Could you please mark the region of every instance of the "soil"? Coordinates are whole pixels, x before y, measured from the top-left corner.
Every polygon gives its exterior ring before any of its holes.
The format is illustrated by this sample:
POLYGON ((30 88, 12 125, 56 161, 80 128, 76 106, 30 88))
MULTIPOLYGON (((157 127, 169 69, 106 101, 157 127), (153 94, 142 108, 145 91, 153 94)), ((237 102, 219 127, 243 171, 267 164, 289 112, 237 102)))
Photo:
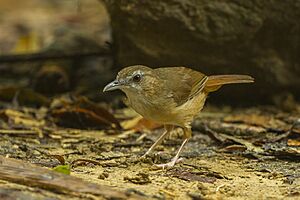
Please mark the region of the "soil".
MULTIPOLYGON (((176 129, 164 143, 157 148, 154 154, 144 159, 139 159, 162 132, 162 128, 156 128, 152 130, 137 131, 133 129, 119 132, 111 130, 83 130, 58 127, 48 127, 47 131, 43 130, 43 135, 26 133, 13 134, 3 131, 0 135, 1 155, 18 159, 51 169, 63 163, 71 164, 71 175, 93 183, 101 185, 112 186, 113 189, 143 196, 149 199, 296 199, 300 198, 300 156, 299 146, 295 145, 299 138, 298 120, 299 114, 283 112, 277 113, 265 112, 266 108, 245 109, 217 112, 213 109, 207 109, 194 124, 193 138, 189 141, 183 153, 181 162, 170 169, 159 169, 154 165, 170 161, 182 141, 180 129, 176 129), (274 117, 272 124, 261 125, 267 114, 274 117), (230 133, 240 129, 240 135, 219 132, 225 128, 230 133), (248 133, 241 127, 246 125, 248 133), (247 117, 251 116, 252 112, 252 117, 250 121, 247 117), (272 130, 267 126, 274 126, 272 130)), ((82 199, 99 198, 94 195, 75 197, 70 194, 56 194, 49 191, 43 191, 59 199, 70 198, 82 199)), ((4 181, 0 183, 1 188, 8 185, 14 189, 22 186, 4 181)), ((26 192, 33 191, 32 187, 27 186, 26 192)))

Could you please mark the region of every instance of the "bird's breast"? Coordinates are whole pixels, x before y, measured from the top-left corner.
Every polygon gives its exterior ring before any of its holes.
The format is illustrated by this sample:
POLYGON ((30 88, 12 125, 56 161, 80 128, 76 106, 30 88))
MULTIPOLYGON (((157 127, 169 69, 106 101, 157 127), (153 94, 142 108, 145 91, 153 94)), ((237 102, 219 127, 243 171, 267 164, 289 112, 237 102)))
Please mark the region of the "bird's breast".
POLYGON ((183 104, 178 106, 171 98, 165 98, 166 96, 162 97, 148 98, 139 94, 135 94, 127 95, 129 104, 134 110, 145 118, 151 120, 164 124, 169 124, 181 126, 191 123, 195 115, 200 112, 203 107, 206 97, 206 93, 201 93, 196 96, 183 104))
POLYGON ((174 115, 172 112, 173 109, 174 111, 175 105, 173 106, 172 102, 168 101, 162 101, 159 99, 148 99, 143 96, 137 95, 138 94, 134 95, 127 95, 130 107, 132 107, 134 110, 145 118, 151 120, 161 123, 170 123, 174 117, 174 115))

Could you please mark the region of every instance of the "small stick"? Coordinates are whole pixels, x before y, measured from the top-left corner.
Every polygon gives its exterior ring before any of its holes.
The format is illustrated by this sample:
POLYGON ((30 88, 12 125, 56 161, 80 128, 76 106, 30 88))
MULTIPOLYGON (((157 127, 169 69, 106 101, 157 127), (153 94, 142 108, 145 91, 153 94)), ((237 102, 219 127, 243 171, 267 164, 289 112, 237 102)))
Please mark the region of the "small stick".
POLYGON ((106 50, 102 50, 104 51, 90 52, 81 52, 61 53, 39 53, 25 54, 5 55, 0 56, 0 63, 10 63, 25 62, 29 62, 45 60, 62 59, 72 59, 80 57, 99 56, 110 56, 112 55, 111 52, 110 52, 106 50))
POLYGON ((17 135, 28 134, 32 134, 36 135, 35 134, 39 135, 39 132, 35 130, 8 130, 0 129, 0 134, 4 134, 17 135))

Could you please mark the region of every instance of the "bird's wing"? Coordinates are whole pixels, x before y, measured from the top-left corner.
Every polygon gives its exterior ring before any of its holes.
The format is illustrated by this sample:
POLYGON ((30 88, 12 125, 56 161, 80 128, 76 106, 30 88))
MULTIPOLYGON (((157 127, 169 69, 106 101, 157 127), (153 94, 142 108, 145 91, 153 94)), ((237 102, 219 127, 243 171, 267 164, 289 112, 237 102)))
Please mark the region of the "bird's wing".
POLYGON ((204 87, 207 80, 207 76, 197 71, 188 68, 182 67, 166 67, 164 68, 159 68, 155 69, 155 70, 162 81, 164 82, 168 97, 171 97, 178 106, 181 105, 187 101, 191 98, 195 96, 200 92, 202 91, 204 87))

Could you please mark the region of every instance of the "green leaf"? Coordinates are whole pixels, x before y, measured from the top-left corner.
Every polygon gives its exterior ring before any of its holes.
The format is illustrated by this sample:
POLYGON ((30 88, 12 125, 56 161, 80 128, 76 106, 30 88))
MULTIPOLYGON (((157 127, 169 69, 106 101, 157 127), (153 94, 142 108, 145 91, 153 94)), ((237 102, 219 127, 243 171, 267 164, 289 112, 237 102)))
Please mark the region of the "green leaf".
POLYGON ((70 175, 70 168, 71 170, 70 165, 59 165, 53 168, 53 170, 57 172, 65 174, 70 175))

